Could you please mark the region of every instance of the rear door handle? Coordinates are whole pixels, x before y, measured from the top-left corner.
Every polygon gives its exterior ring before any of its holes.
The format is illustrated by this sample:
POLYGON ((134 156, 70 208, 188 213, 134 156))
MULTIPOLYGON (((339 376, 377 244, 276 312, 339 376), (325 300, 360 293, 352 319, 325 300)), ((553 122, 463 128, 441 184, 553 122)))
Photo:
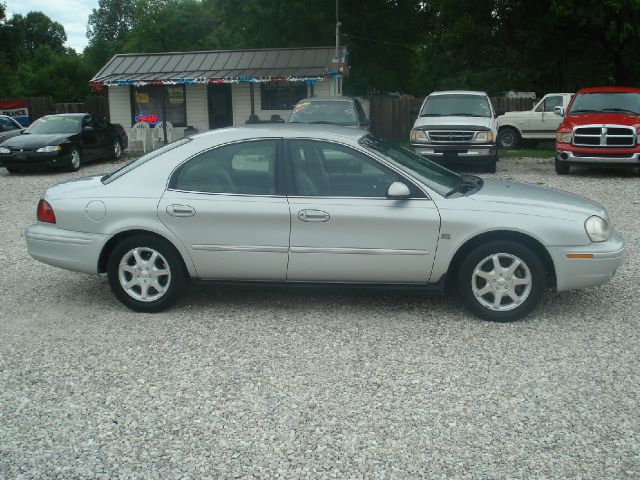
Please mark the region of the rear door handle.
POLYGON ((298 217, 301 221, 308 222, 325 222, 329 220, 331 216, 327 212, 320 210, 310 210, 306 209, 298 212, 298 217))
POLYGON ((175 217, 190 217, 194 216, 196 212, 194 208, 190 206, 186 205, 181 205, 174 204, 167 206, 166 210, 168 215, 175 217))

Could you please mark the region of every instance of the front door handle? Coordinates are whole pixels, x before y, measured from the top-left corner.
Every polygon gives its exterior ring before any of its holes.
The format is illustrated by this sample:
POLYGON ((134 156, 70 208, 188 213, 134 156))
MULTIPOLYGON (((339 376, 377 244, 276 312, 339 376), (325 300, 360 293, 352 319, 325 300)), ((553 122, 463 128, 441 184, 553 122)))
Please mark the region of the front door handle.
POLYGON ((301 221, 308 222, 325 222, 329 220, 331 216, 327 212, 320 210, 310 210, 306 209, 298 212, 298 217, 301 221))
POLYGON ((168 206, 167 206, 166 210, 168 215, 175 217, 190 217, 194 216, 196 212, 194 208, 190 206, 184 205, 173 204, 168 206))

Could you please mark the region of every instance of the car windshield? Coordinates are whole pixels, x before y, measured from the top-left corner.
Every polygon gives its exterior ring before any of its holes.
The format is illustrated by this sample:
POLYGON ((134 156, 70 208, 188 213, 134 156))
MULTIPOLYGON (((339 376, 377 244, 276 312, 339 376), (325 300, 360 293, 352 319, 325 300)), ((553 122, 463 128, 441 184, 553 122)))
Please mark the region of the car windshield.
POLYGON ((448 94, 446 95, 433 95, 428 97, 424 105, 420 114, 422 116, 460 116, 483 117, 491 117, 491 108, 486 96, 479 95, 459 94, 448 94))
POLYGON ((108 184, 143 164, 163 154, 164 153, 174 149, 191 141, 192 138, 186 137, 184 138, 153 151, 143 156, 133 160, 115 171, 102 177, 101 180, 103 184, 108 184))
POLYGON ((568 114, 601 113, 628 113, 636 115, 640 115, 640 93, 588 93, 576 95, 568 114))
POLYGON ((466 183, 466 180, 461 176, 404 148, 399 147, 371 135, 366 135, 359 142, 363 147, 380 155, 400 168, 407 172, 438 193, 444 196, 466 183))
POLYGON ((290 123, 327 123, 339 125, 350 126, 357 125, 357 118, 353 103, 348 101, 305 101, 297 104, 294 108, 289 120, 290 123))
POLYGON ((57 116, 53 115, 51 116, 42 117, 34 122, 25 132, 28 134, 69 134, 78 133, 80 130, 81 116, 57 116))

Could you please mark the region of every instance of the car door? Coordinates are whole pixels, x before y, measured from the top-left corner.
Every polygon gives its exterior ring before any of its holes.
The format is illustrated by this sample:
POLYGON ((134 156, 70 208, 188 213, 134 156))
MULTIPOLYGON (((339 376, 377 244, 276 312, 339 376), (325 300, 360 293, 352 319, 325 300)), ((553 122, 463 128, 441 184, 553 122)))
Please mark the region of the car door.
POLYGON ((440 218, 436 206, 420 189, 392 169, 366 154, 349 146, 317 140, 295 139, 287 142, 287 185, 291 216, 291 237, 287 281, 390 283, 426 283, 430 275, 438 237, 440 218), (410 187, 411 197, 406 199, 390 199, 385 196, 389 186, 398 180, 410 187))
POLYGON ((102 147, 103 142, 101 133, 96 128, 95 117, 92 115, 85 115, 82 120, 81 136, 83 161, 92 161, 98 159, 101 154, 102 147))
POLYGON ((281 141, 274 138, 233 143, 202 152, 183 163, 171 176, 168 187, 158 205, 158 217, 183 243, 191 255, 200 278, 220 280, 260 280, 285 281, 288 257, 290 226, 289 207, 278 177, 281 166, 278 160, 281 141))
POLYGON ((555 137, 555 132, 561 120, 559 116, 554 114, 553 110, 554 106, 563 106, 563 97, 560 95, 546 95, 543 99, 534 109, 530 117, 528 127, 527 136, 531 138, 547 138, 551 139, 555 137))

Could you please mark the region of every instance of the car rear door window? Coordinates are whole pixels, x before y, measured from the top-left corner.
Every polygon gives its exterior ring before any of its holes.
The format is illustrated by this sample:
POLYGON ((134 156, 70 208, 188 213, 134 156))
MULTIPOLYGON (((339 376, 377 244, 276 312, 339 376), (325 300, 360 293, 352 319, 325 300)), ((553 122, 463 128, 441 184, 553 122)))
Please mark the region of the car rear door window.
POLYGON ((169 183, 170 188, 179 190, 212 193, 243 194, 256 195, 272 195, 276 193, 276 176, 277 140, 261 140, 238 143, 208 150, 197 155, 182 165, 173 175, 169 183))

